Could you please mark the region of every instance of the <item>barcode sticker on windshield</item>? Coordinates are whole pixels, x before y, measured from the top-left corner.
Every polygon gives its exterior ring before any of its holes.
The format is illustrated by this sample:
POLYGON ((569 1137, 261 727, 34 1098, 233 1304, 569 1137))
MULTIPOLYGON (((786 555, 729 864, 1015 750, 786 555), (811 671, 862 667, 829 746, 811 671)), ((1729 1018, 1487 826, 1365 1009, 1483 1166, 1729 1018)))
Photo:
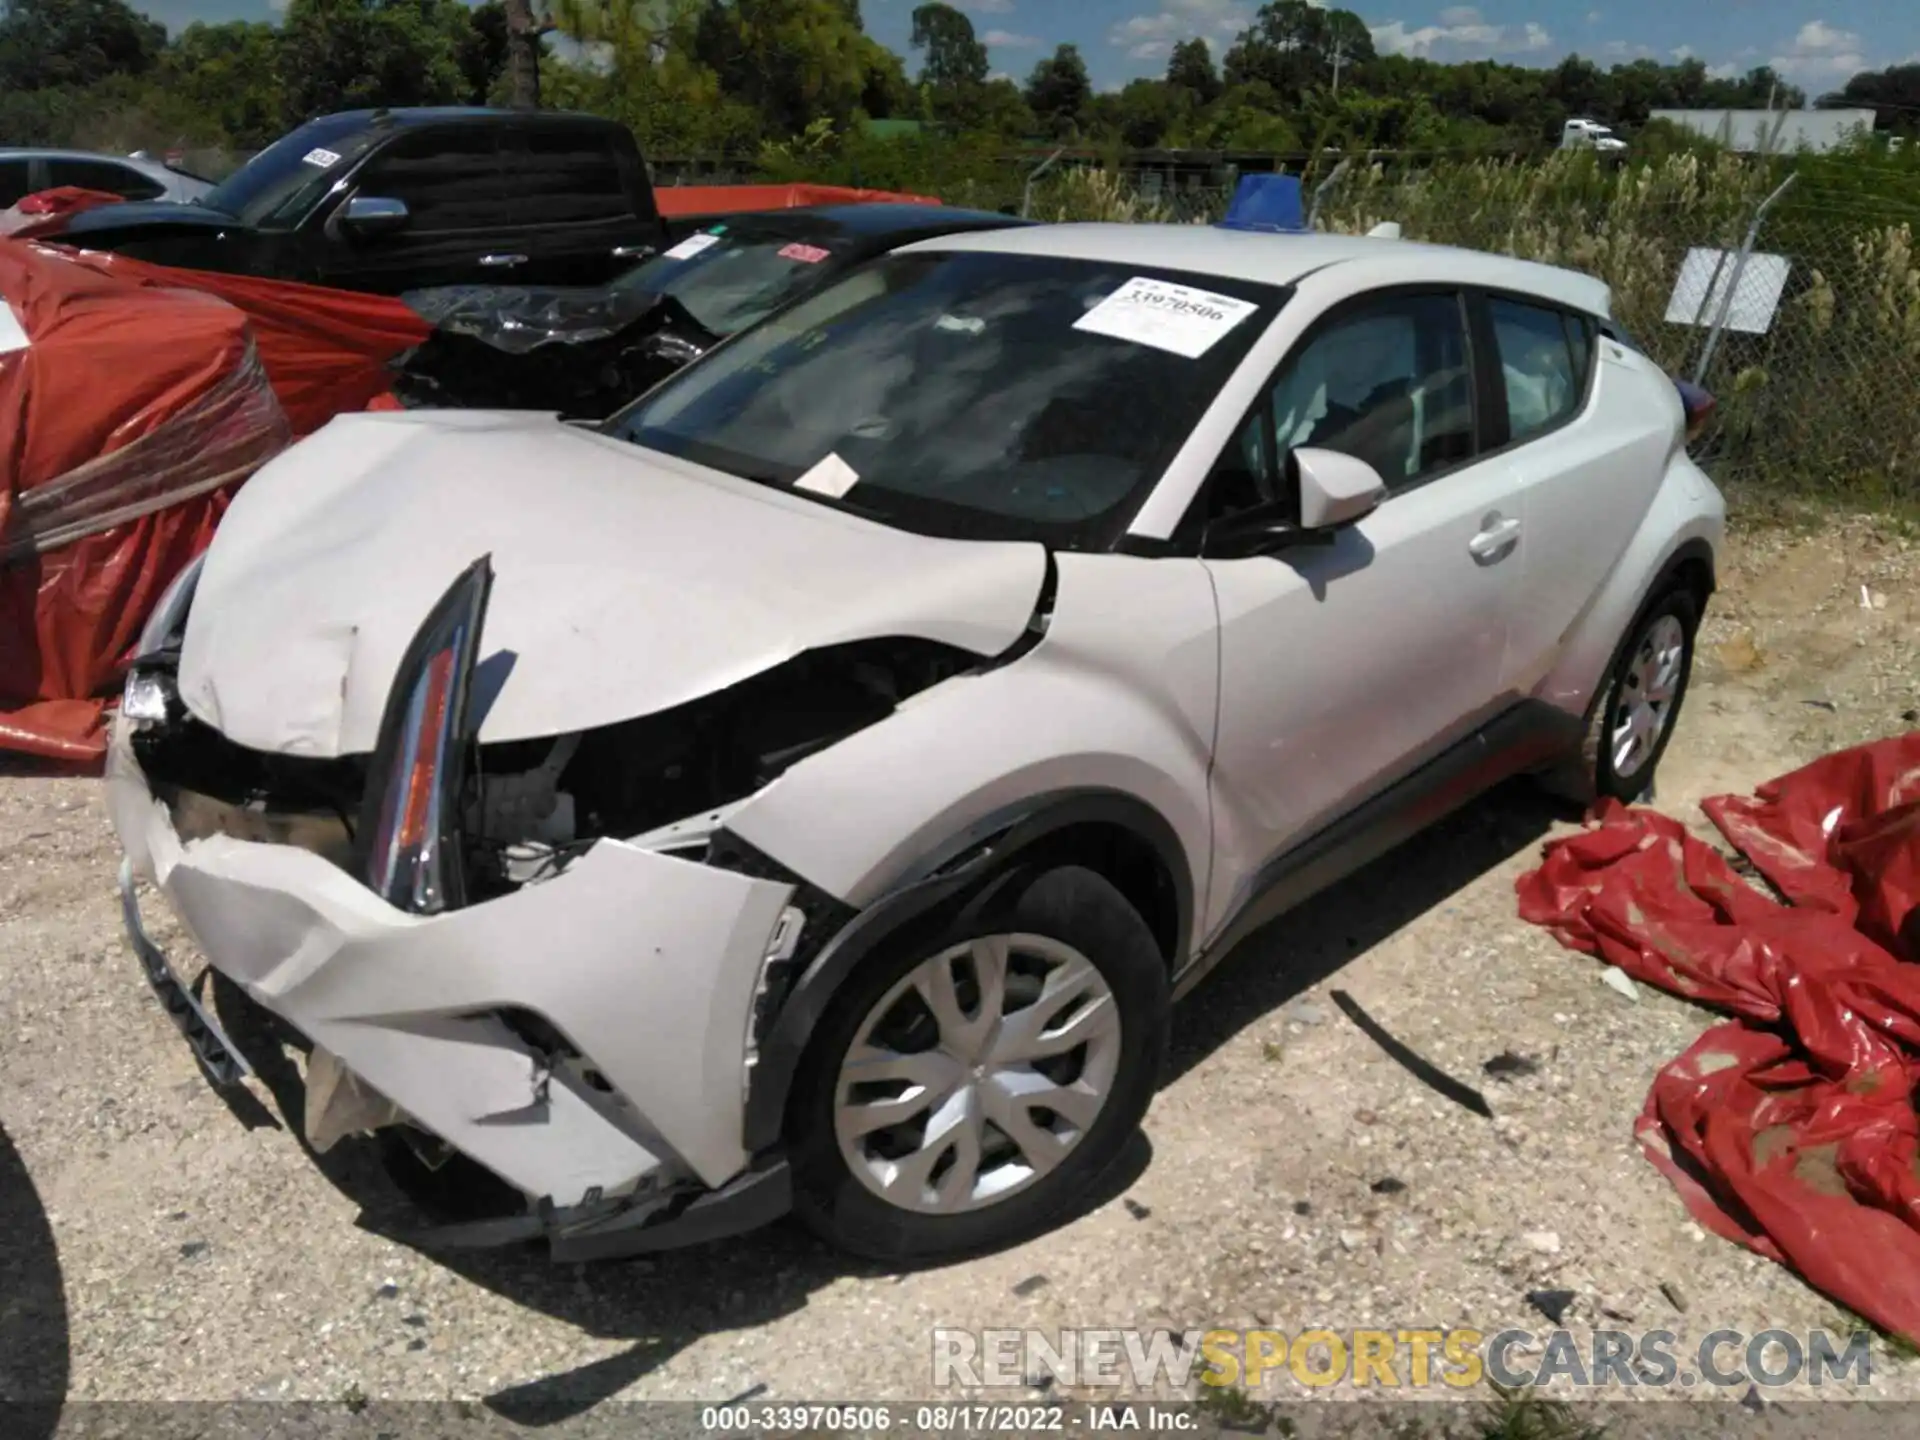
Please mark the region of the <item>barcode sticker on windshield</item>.
POLYGON ((326 168, 338 163, 341 158, 339 154, 328 149, 316 147, 308 152, 303 157, 303 163, 321 168, 326 168))
POLYGON ((1145 277, 1134 277, 1084 315, 1072 328, 1147 345, 1195 360, 1259 308, 1254 303, 1145 277))
POLYGON ((859 480, 858 473, 834 452, 830 453, 794 482, 794 488, 837 499, 843 497, 859 480))
POLYGON ((665 258, 676 260, 689 259, 715 244, 719 243, 719 236, 711 233, 700 233, 689 236, 664 252, 665 258))

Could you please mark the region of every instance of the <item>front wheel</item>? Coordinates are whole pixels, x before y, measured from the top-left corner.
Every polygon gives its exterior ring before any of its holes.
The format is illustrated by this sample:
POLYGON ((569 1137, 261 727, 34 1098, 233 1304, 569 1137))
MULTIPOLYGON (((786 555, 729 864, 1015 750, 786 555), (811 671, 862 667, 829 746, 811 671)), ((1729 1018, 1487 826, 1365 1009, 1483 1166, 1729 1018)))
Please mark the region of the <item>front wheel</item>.
POLYGON ((1088 869, 1068 866, 1010 883, 1011 897, 917 945, 877 956, 851 977, 810 1048, 796 1088, 789 1129, 796 1211, 819 1236, 845 1251, 889 1262, 924 1262, 997 1248, 1056 1224, 1116 1160, 1152 1100, 1166 1051, 1169 1003, 1167 966, 1145 922, 1108 880, 1088 869))

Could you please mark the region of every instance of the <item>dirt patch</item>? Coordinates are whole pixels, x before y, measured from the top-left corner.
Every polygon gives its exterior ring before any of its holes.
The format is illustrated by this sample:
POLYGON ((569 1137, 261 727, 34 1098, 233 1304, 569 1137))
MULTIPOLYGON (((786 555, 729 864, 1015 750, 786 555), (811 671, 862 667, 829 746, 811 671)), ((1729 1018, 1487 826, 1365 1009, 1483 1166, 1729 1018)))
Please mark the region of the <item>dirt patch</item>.
MULTIPOLYGON (((208 1091, 122 942, 113 882, 117 853, 95 782, 0 778, 0 1119, 46 1222, 0 1239, 0 1397, 59 1382, 82 1398, 484 1398, 587 1406, 608 1396, 723 1399, 763 1385, 770 1401, 933 1395, 931 1328, 1165 1326, 1546 1328, 1527 1296, 1570 1292, 1568 1326, 1675 1330, 1682 1351, 1716 1328, 1801 1330, 1834 1321, 1834 1308, 1781 1269, 1702 1232, 1634 1145, 1633 1122, 1655 1070, 1690 1045, 1711 1017, 1643 986, 1634 1001, 1600 983, 1600 969, 1517 920, 1512 882, 1567 820, 1524 786, 1504 790, 1256 936, 1191 999, 1177 1019, 1174 1065, 1125 1184, 1077 1224, 1014 1251, 947 1270, 888 1276, 850 1269, 792 1230, 637 1263, 575 1270, 516 1253, 437 1261, 362 1226, 387 1224, 378 1167, 348 1144, 316 1164, 277 1122, 267 1089, 231 1108, 208 1091), (1335 988, 1430 1065, 1485 1095, 1490 1119, 1428 1087, 1365 1035, 1329 996, 1335 988)), ((1916 723, 1916 559, 1903 538, 1860 520, 1807 535, 1739 539, 1704 628, 1701 666, 1661 781, 1659 804, 1707 831, 1698 800, 1756 783, 1843 746, 1916 723)), ((1874 1393, 1920 1398, 1920 1368, 1881 1352, 1874 1393)))

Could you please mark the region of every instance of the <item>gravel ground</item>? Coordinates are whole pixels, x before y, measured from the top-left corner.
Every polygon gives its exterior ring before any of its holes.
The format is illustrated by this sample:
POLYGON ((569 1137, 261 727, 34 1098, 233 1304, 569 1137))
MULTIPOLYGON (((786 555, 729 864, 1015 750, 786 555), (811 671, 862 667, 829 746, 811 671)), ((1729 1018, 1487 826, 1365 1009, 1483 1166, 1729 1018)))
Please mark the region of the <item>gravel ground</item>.
MULTIPOLYGON (((614 1397, 721 1400, 763 1385, 765 1401, 932 1396, 931 1327, 1473 1326, 1546 1328, 1527 1292, 1570 1290, 1569 1326, 1676 1330, 1686 1347, 1711 1330, 1836 1325, 1845 1317, 1785 1271, 1702 1232, 1633 1144, 1630 1126, 1656 1070, 1709 1023, 1705 1014, 1650 991, 1631 1001, 1600 983, 1598 968, 1517 921, 1512 883, 1567 820, 1522 786, 1490 798, 1255 937, 1178 1015, 1173 1069, 1125 1175, 1074 1225, 1019 1249, 952 1268, 896 1276, 849 1268, 788 1226, 703 1250, 602 1267, 555 1267, 531 1253, 433 1260, 385 1234, 405 1213, 374 1163, 348 1144, 316 1163, 279 1117, 298 1080, 291 1069, 231 1105, 211 1092, 152 999, 122 938, 113 881, 117 852, 94 781, 0 776, 0 1395, 86 1399, 459 1398, 591 1404, 614 1397), (1385 1054, 1328 997, 1337 986, 1409 1047, 1488 1095, 1491 1120, 1442 1098, 1385 1054), (1534 1061, 1533 1073, 1496 1082, 1481 1067, 1506 1051, 1534 1061)), ((1752 786, 1841 745, 1900 731, 1916 721, 1915 556, 1900 539, 1864 522, 1739 539, 1703 636, 1695 686, 1661 782, 1661 806, 1695 821, 1702 796, 1752 786)), ((1874 1395, 1920 1398, 1920 1365, 1877 1350, 1874 1395)), ((184 957, 187 942, 163 923, 158 937, 184 957)))

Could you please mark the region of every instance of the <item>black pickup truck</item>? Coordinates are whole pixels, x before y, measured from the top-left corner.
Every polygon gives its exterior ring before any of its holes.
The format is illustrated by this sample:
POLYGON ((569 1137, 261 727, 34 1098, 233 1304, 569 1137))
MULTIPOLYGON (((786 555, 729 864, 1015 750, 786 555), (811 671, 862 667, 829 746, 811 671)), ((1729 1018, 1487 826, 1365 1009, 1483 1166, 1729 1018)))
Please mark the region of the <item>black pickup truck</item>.
POLYGON ((120 253, 166 265, 291 280, 383 295, 445 284, 600 285, 669 244, 644 161, 630 131, 616 121, 582 114, 467 108, 400 108, 337 113, 313 120, 281 138, 196 202, 126 202, 73 212, 58 228, 36 231, 36 239, 120 253))

